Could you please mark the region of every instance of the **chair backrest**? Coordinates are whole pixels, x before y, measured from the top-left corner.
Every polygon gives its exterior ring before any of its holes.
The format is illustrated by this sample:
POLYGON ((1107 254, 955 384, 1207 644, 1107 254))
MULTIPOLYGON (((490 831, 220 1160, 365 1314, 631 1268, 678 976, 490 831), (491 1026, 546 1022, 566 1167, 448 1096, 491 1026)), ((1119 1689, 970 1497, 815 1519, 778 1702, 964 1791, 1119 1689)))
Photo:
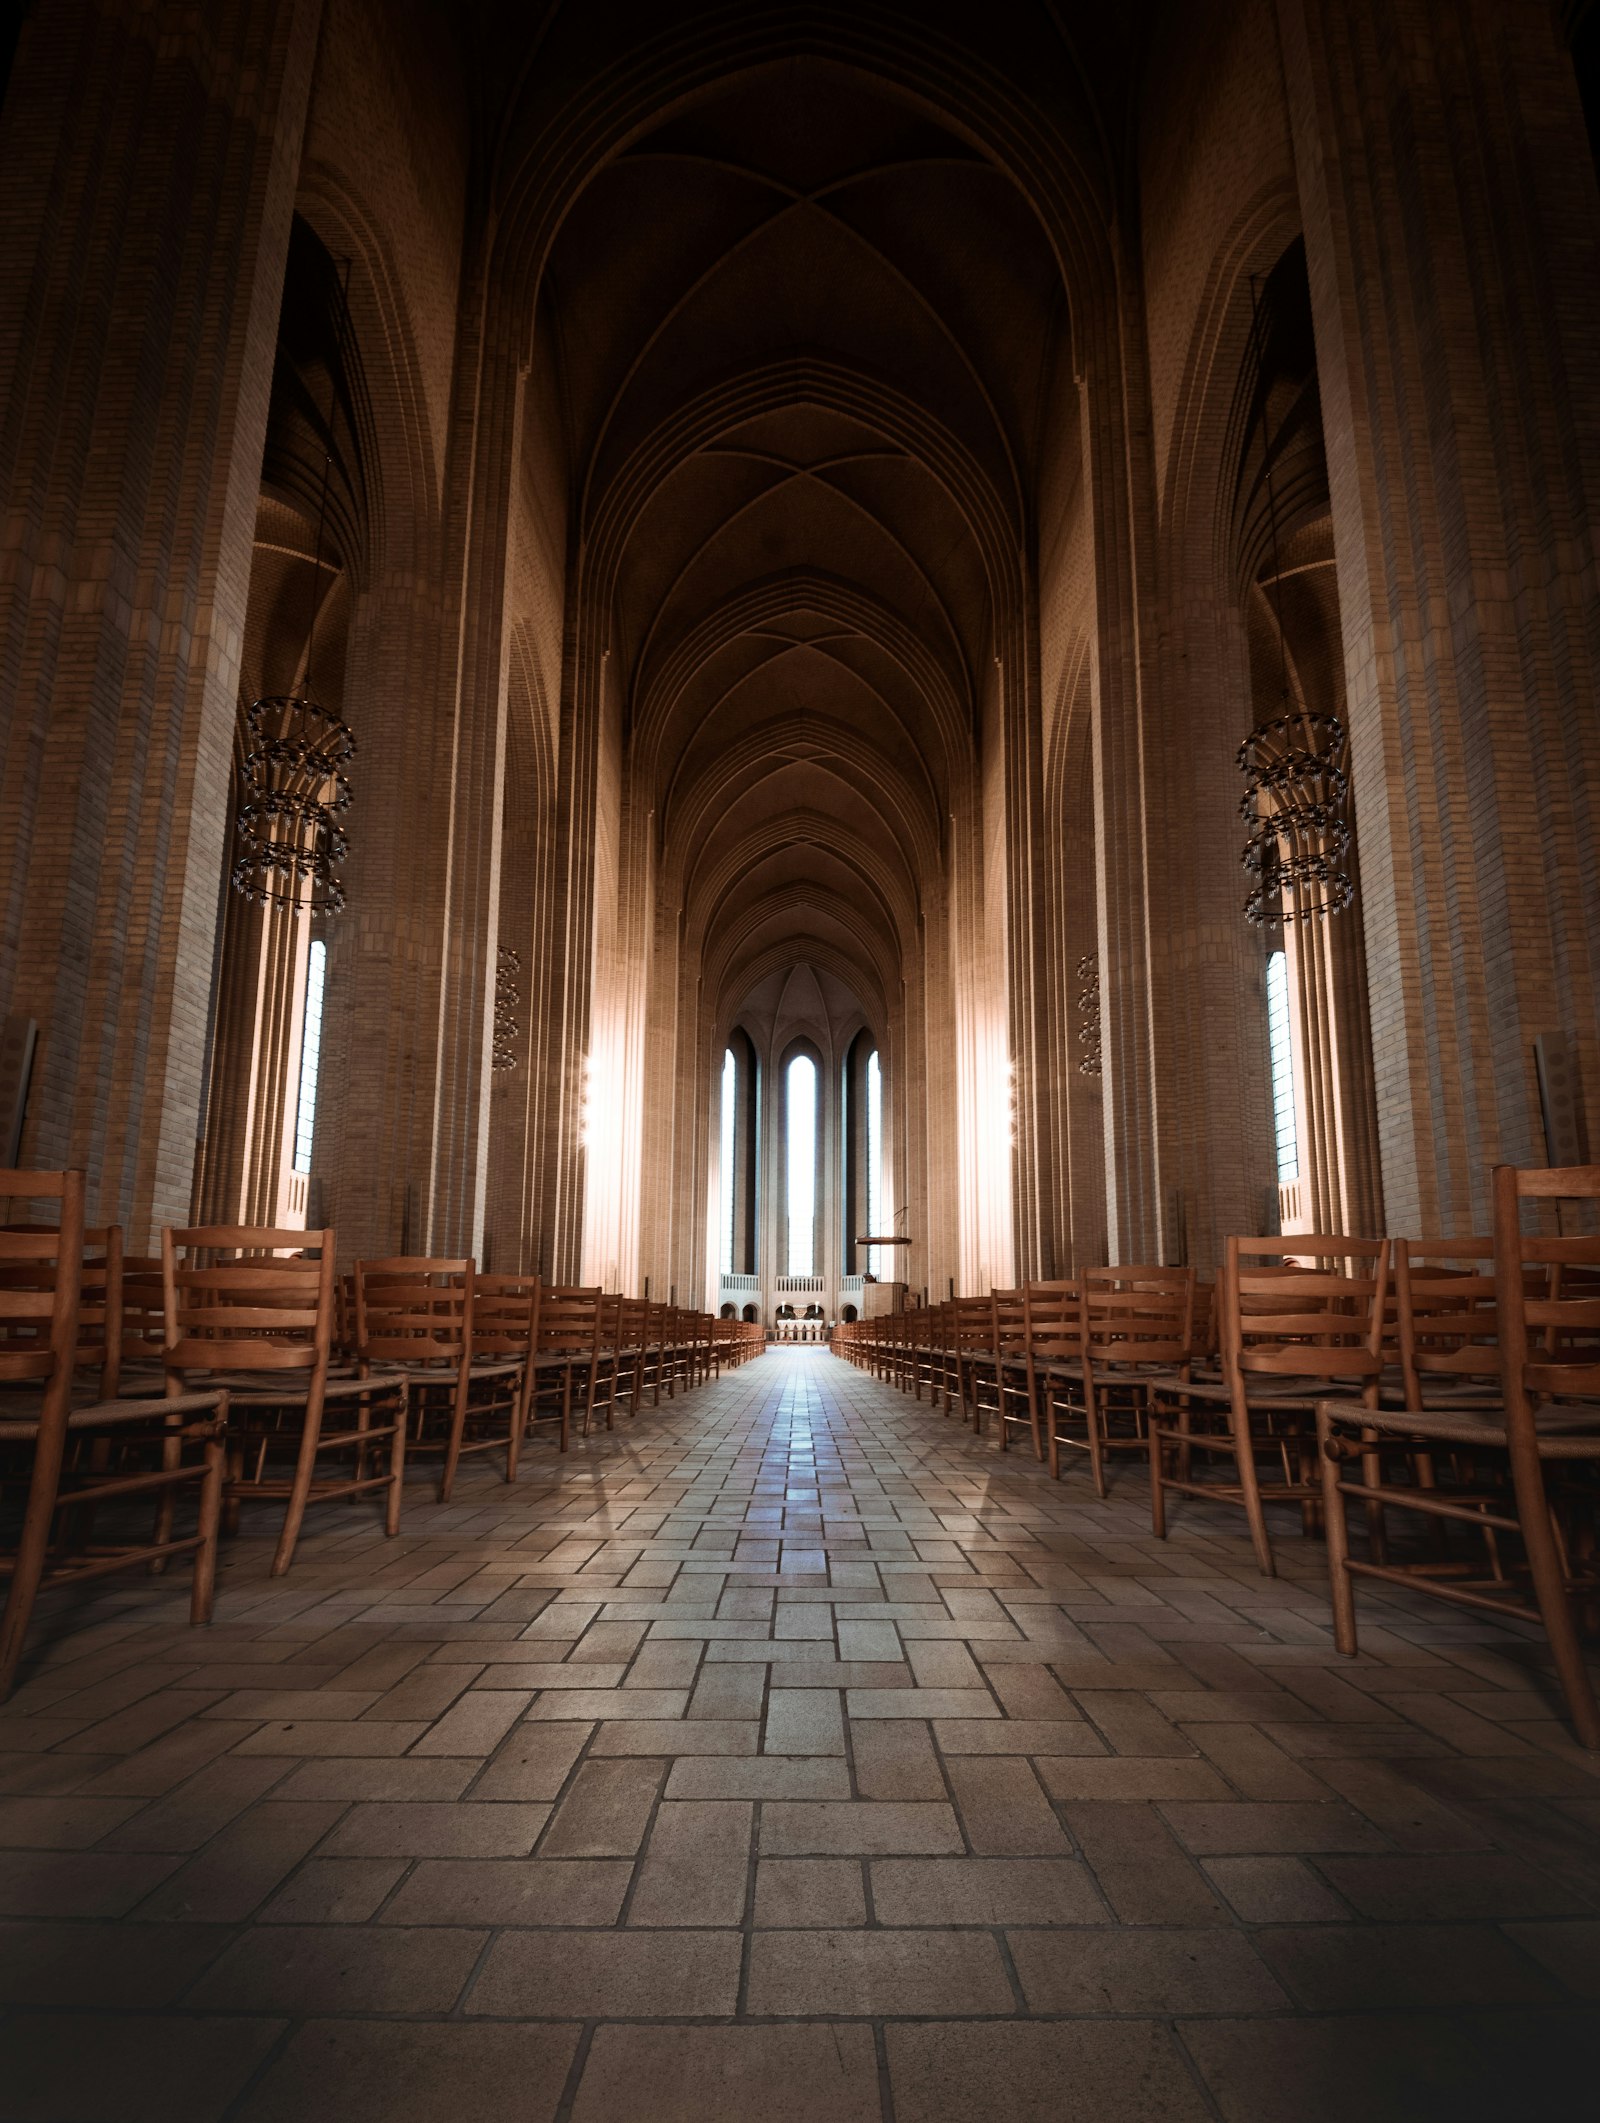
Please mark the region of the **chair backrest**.
POLYGON ((1080 1359, 1082 1352, 1081 1282, 1077 1278, 1039 1280, 1024 1285, 1025 1344, 1028 1355, 1036 1361, 1080 1359))
POLYGON ((1027 1333, 1025 1296, 1022 1287, 991 1290, 990 1346, 1002 1357, 1020 1355, 1026 1347, 1027 1333))
MULTIPOLYGON (((118 1225, 85 1229, 80 1267, 75 1360, 76 1370, 94 1370, 101 1399, 116 1398, 121 1367, 122 1343, 123 1230, 118 1225)), ((55 1288, 55 1258, 53 1242, 49 1258, 31 1269, 26 1261, 14 1255, 0 1259, 0 1281, 10 1288, 55 1288)), ((32 1238, 42 1228, 36 1224, 27 1223, 4 1226, 8 1232, 32 1238)))
POLYGON ((1191 1336, 1191 1351, 1195 1359, 1214 1358, 1218 1351, 1218 1312, 1216 1286, 1214 1282, 1197 1280, 1194 1295, 1194 1315, 1191 1336))
POLYGON ((541 1354, 592 1355, 600 1347, 602 1289, 598 1286, 573 1286, 549 1285, 542 1291, 539 1318, 538 1348, 541 1354))
POLYGON ((1520 1228, 1524 1201, 1600 1203, 1600 1166, 1530 1169, 1502 1166, 1494 1169, 1494 1256, 1500 1335, 1502 1386, 1509 1420, 1524 1439, 1531 1437, 1537 1405, 1547 1401, 1600 1403, 1600 1236, 1525 1235, 1520 1228))
POLYGON ((164 1361, 172 1389, 179 1391, 186 1375, 198 1372, 307 1371, 315 1380, 326 1377, 334 1326, 334 1231, 242 1226, 213 1226, 163 1230, 161 1254, 165 1332, 164 1361))
POLYGON ((1390 1241, 1398 1350, 1407 1405, 1421 1407, 1424 1379, 1498 1380, 1500 1367, 1499 1324, 1492 1238, 1398 1238, 1390 1241))
POLYGON ((0 1382, 41 1386, 44 1392, 43 1421, 52 1426, 65 1419, 78 1352, 79 1285, 84 1251, 84 1176, 80 1171, 44 1172, 0 1169, 0 1200, 56 1203, 56 1222, 0 1232, 0 1264, 7 1272, 0 1280, 0 1382))
POLYGON ((1141 1265, 1085 1269, 1081 1278, 1085 1358, 1100 1371, 1122 1366, 1172 1365, 1187 1362, 1192 1354, 1196 1277, 1192 1268, 1141 1265))
POLYGON ((538 1310, 543 1289, 538 1278, 533 1276, 477 1274, 473 1279, 471 1345, 475 1357, 525 1357, 536 1343, 538 1310))
POLYGON ((160 1255, 136 1256, 124 1254, 121 1263, 121 1348, 124 1367, 163 1365, 166 1339, 163 1267, 160 1255))
POLYGON ((599 1336, 601 1349, 609 1355, 620 1351, 623 1345, 623 1325, 625 1300, 621 1293, 603 1293, 599 1316, 599 1336))
POLYGON ((397 1256, 356 1262, 357 1351, 363 1364, 386 1363, 466 1367, 471 1361, 474 1319, 475 1263, 469 1258, 397 1256))
POLYGON ((989 1349, 992 1330, 991 1301, 986 1297, 958 1297, 952 1303, 952 1328, 955 1345, 960 1351, 989 1349))
POLYGON ((1300 1234, 1229 1238, 1218 1293, 1221 1350, 1224 1366, 1245 1373, 1350 1381, 1375 1382, 1383 1365, 1382 1346, 1387 1290, 1388 1243, 1338 1235, 1300 1234))
POLYGON ((335 1346, 345 1356, 354 1356, 358 1347, 356 1292, 356 1279, 353 1271, 347 1271, 336 1278, 336 1307, 335 1346))

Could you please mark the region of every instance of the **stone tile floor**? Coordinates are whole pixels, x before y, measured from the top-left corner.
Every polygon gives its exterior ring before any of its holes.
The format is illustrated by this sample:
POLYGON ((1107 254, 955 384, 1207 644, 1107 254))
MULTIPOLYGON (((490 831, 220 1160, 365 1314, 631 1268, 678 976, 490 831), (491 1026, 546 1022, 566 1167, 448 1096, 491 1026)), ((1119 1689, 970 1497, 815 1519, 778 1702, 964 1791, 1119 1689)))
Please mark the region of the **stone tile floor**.
POLYGON ((1534 1646, 1504 1628, 1406 1597, 1364 1597, 1361 1659, 1332 1651, 1318 1548, 1287 1535, 1279 1580, 1260 1579, 1232 1513, 1190 1505, 1166 1545, 1151 1539, 1143 1477, 1129 1466, 1101 1505, 1076 1469, 1062 1483, 817 1350, 779 1351, 558 1460, 535 1446, 513 1492, 479 1461, 442 1510, 419 1475, 402 1539, 385 1543, 363 1508, 325 1508, 287 1581, 269 1581, 263 1537, 230 1546, 214 1627, 190 1632, 181 1582, 118 1580, 49 1622, 28 1677, 0 1721, 0 2120, 21 2123, 455 2123, 480 2115, 531 2123, 992 2123, 1327 2123, 1583 2116, 1600 2108, 1600 1766, 1568 1741, 1534 1646))

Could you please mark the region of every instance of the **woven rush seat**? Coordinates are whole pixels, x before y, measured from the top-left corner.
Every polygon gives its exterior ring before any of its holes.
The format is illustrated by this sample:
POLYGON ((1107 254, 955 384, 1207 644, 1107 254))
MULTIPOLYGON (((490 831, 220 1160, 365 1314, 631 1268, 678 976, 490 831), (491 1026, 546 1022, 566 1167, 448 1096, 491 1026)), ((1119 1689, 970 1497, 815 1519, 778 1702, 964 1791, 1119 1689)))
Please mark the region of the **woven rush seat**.
MULTIPOLYGON (((414 1362, 405 1359, 387 1358, 381 1368, 374 1367, 367 1381, 354 1377, 347 1382, 352 1385, 362 1385, 383 1376, 391 1378, 402 1377, 438 1382, 441 1375, 437 1363, 421 1360, 414 1362)), ((472 1358, 468 1368, 468 1376, 474 1379, 504 1376, 521 1373, 524 1361, 520 1358, 472 1358)))
MULTIPOLYGON (((179 1415, 215 1412, 228 1395, 228 1388, 212 1389, 149 1398, 131 1397, 85 1404, 69 1410, 65 1427, 69 1433, 160 1421, 179 1415)), ((26 1442, 37 1436, 43 1417, 42 1402, 38 1413, 17 1414, 9 1412, 0 1419, 0 1441, 26 1442)))
MULTIPOLYGON (((1462 1447, 1508 1448, 1509 1434, 1503 1408, 1367 1409, 1340 1399, 1318 1401, 1316 1413, 1345 1428, 1364 1429, 1462 1447)), ((1541 1458, 1571 1458, 1600 1457, 1600 1417, 1594 1407, 1549 1405, 1535 1410, 1534 1423, 1541 1458)))
MULTIPOLYGON (((1258 1378, 1246 1380, 1244 1396, 1249 1409, 1270 1413, 1275 1411, 1313 1413, 1320 1400, 1328 1399, 1325 1381, 1313 1376, 1267 1381, 1258 1378)), ((1233 1397, 1230 1387, 1222 1379, 1185 1379, 1179 1373, 1162 1371, 1147 1376, 1143 1382, 1150 1391, 1222 1408, 1231 1408, 1233 1397)))
MULTIPOLYGON (((210 1375, 229 1393, 234 1406, 300 1406, 306 1401, 311 1385, 272 1374, 218 1372, 210 1375)), ((405 1382, 400 1366, 388 1365, 363 1377, 342 1370, 327 1377, 323 1390, 324 1400, 346 1399, 388 1391, 405 1382)))

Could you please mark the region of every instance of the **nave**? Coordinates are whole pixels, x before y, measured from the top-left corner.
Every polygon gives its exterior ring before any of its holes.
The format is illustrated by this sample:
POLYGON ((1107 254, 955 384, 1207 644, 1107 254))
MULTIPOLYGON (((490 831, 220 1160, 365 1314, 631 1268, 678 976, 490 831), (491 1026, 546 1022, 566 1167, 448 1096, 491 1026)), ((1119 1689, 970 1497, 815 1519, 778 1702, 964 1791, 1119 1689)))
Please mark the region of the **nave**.
POLYGON ((1080 1467, 1063 1478, 815 1348, 791 1347, 606 1431, 529 1449, 514 1488, 481 1458, 464 1463, 451 1504, 415 1481, 399 1538, 387 1542, 371 1499, 311 1515, 291 1576, 269 1577, 274 1528, 251 1518, 222 1550, 216 1624, 191 1631, 184 1578, 123 1577, 50 1606, 25 1681, 0 1714, 0 2112, 23 2123, 262 2123, 322 2116, 413 2123, 491 2112, 527 2123, 977 2123, 1260 2123, 1559 2115, 1595 2083, 1600 1919, 1600 1781, 1559 1720, 1531 1633, 1377 1586, 1364 1598, 1360 1656, 1335 1653, 1320 1548, 1286 1539, 1276 1579, 1260 1576, 1238 1512, 1188 1501, 1157 1543, 1139 1467, 1115 1471, 1102 1503, 1080 1467))

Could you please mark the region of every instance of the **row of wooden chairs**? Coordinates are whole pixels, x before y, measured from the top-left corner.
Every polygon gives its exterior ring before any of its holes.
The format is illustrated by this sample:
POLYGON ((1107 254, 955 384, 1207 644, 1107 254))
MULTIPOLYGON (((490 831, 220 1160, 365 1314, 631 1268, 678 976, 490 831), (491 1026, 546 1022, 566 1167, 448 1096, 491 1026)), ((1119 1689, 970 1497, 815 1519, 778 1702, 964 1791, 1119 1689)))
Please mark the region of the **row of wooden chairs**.
POLYGON ((9 1689, 40 1585, 194 1554, 194 1620, 210 1616, 218 1531, 235 1530, 246 1499, 283 1505, 273 1575, 289 1570, 309 1505, 384 1491, 386 1533, 398 1533, 407 1456, 437 1456, 440 1501, 448 1501, 463 1456, 502 1453, 505 1480, 515 1481, 524 1440, 536 1423, 553 1427, 565 1452, 572 1429, 668 1399, 760 1351, 761 1329, 677 1307, 527 1277, 481 1275, 472 1260, 408 1256, 358 1262, 349 1276, 335 1276, 335 1232, 228 1226, 165 1231, 159 1259, 127 1259, 118 1229, 85 1230, 82 1175, 0 1172, 0 1196, 54 1217, 0 1231, 0 1458, 25 1496, 17 1544, 0 1543, 0 1570, 10 1574, 0 1661, 0 1701, 9 1689), (94 1543, 98 1507, 147 1491, 157 1504, 150 1537, 94 1543), (200 1496, 196 1531, 174 1533, 176 1506, 186 1488, 200 1496))
POLYGON ((1580 1620, 1596 1618, 1600 1451, 1600 1167, 1524 1172, 1505 1166, 1494 1173, 1495 1231, 1487 1237, 1371 1241, 1329 1234, 1230 1238, 1214 1292, 1184 1269, 1126 1265, 840 1327, 838 1353, 983 1429, 994 1416, 1003 1446, 1023 1421, 1056 1475, 1064 1447, 1083 1452, 1102 1497, 1108 1455, 1132 1451, 1147 1463, 1155 1534, 1166 1536, 1169 1498, 1195 1496, 1242 1509, 1260 1569, 1275 1571, 1267 1507, 1294 1507, 1306 1532, 1326 1532, 1336 1640, 1346 1653, 1357 1649, 1353 1580, 1364 1577, 1405 1584, 1465 1607, 1540 1623, 1548 1637, 1574 1726, 1586 1746, 1600 1746, 1600 1720, 1582 1652, 1580 1620), (1527 1201, 1576 1204, 1584 1235, 1526 1234, 1521 1227, 1527 1201), (1396 1511, 1422 1530, 1408 1554, 1396 1550, 1389 1519, 1396 1511), (1346 1516, 1352 1510, 1362 1533, 1357 1553, 1346 1516))
POLYGON ((1183 1371, 1212 1351, 1211 1293, 1190 1270, 1136 1266, 1088 1270, 1077 1278, 1041 1281, 837 1327, 834 1345, 839 1354, 949 1413, 959 1411, 980 1435, 993 1418, 1004 1450, 1015 1432, 1026 1425, 1036 1454, 1059 1478, 1063 1452, 1080 1452, 1088 1462, 1098 1495, 1106 1495, 1106 1460, 1117 1451, 1146 1450, 1146 1380, 1155 1372, 1183 1371))

